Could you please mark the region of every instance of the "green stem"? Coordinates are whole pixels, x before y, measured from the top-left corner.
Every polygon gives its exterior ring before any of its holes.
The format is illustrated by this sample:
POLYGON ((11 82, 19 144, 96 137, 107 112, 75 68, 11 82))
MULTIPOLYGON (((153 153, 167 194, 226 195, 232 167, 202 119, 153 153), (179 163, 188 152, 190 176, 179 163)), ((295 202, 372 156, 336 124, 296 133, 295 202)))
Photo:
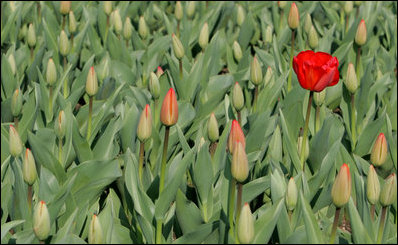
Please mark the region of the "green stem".
POLYGON ((240 183, 238 183, 238 192, 237 196, 236 213, 236 223, 240 222, 239 221, 241 211, 242 193, 242 189, 243 185, 240 183))
POLYGON ((62 30, 64 30, 66 19, 66 15, 63 15, 62 28, 62 30))
POLYGON ((356 61, 356 72, 358 83, 358 87, 360 86, 361 78, 360 73, 359 75, 360 69, 360 61, 361 47, 359 46, 357 50, 356 61))
MULTIPOLYGON (((340 25, 343 26, 344 26, 344 10, 342 7, 340 10, 340 25)), ((345 35, 345 31, 342 27, 342 39, 343 39, 345 35)))
POLYGON ((228 212, 230 235, 233 236, 234 236, 234 215, 234 207, 235 197, 236 181, 235 179, 231 177, 232 178, 230 181, 230 186, 229 201, 228 212))
POLYGON ((308 127, 310 115, 312 102, 313 95, 313 91, 310 91, 310 92, 307 109, 305 124, 303 133, 303 137, 300 156, 300 160, 304 173, 305 166, 304 161, 305 163, 305 153, 306 143, 308 131, 308 127))
POLYGON ((291 50, 289 66, 290 68, 288 80, 288 89, 287 87, 288 92, 290 92, 292 85, 291 86, 292 74, 292 66, 294 51, 295 35, 295 31, 293 28, 291 38, 291 50))
MULTIPOLYGON (((63 90, 64 98, 66 99, 68 95, 68 82, 67 77, 65 77, 64 82, 63 90)), ((64 56, 63 59, 63 66, 64 72, 66 71, 67 61, 66 56, 64 56)))
POLYGON ((33 58, 34 52, 33 47, 30 47, 30 54, 31 62, 33 62, 33 58))
POLYGON ((356 150, 355 149, 356 143, 356 121, 355 104, 355 94, 351 94, 351 134, 352 138, 351 142, 352 146, 352 151, 356 150))
POLYGON ((38 23, 42 22, 41 21, 41 8, 40 1, 36 1, 37 7, 38 19, 38 23))
POLYGON ((141 185, 142 183, 142 176, 143 168, 144 152, 144 147, 145 143, 144 142, 140 142, 140 146, 139 161, 139 178, 141 185))
MULTIPOLYGON (((239 125, 243 125, 241 123, 241 115, 240 111, 237 111, 237 114, 239 125)), ((257 86, 256 85, 256 87, 257 87, 257 86)))
POLYGON ((59 144, 59 154, 58 156, 60 164, 62 165, 62 154, 63 148, 62 150, 63 145, 62 142, 62 138, 58 138, 59 144))
POLYGON ((72 34, 71 32, 71 50, 73 50, 74 36, 73 32, 72 34))
POLYGON ((346 16, 345 25, 345 32, 346 34, 348 30, 348 26, 349 18, 348 13, 346 16))
POLYGON ((291 224, 292 214, 292 210, 288 210, 289 223, 290 222, 291 224))
POLYGON ((27 198, 29 210, 30 214, 32 211, 32 185, 28 185, 28 189, 27 198))
POLYGON ((53 88, 51 84, 49 87, 49 110, 52 115, 53 109, 53 88))
POLYGON ((316 109, 316 114, 315 129, 315 133, 317 133, 319 131, 320 127, 320 106, 317 106, 316 109))
POLYGON ((106 27, 105 31, 105 35, 103 43, 104 43, 104 46, 106 46, 106 42, 109 29, 110 19, 109 15, 107 15, 106 27))
POLYGON ((17 130, 18 130, 18 126, 19 120, 17 115, 15 118, 14 116, 14 125, 17 130))
POLYGON ((370 212, 371 218, 372 222, 374 219, 375 209, 375 205, 373 204, 372 203, 370 212))
POLYGON ((210 153, 212 160, 214 157, 214 156, 217 146, 217 142, 213 142, 211 143, 209 149, 210 147, 210 153))
POLYGON ((340 208, 336 208, 334 220, 333 224, 332 229, 330 240, 330 244, 334 244, 335 240, 336 233, 337 229, 338 222, 340 214, 340 210, 341 210, 340 208))
POLYGON ((177 23, 177 34, 176 32, 178 38, 179 36, 180 38, 180 20, 178 20, 177 23))
POLYGON ((91 130, 92 114, 92 110, 93 98, 94 97, 90 96, 89 101, 89 115, 88 122, 87 133, 86 138, 88 142, 91 135, 91 130))
POLYGON ((279 28, 279 32, 281 32, 282 25, 283 21, 284 13, 283 9, 281 9, 280 19, 279 28))
POLYGON ((183 78, 183 72, 182 59, 179 59, 179 65, 180 79, 182 82, 183 78))
POLYGON ((377 244, 381 244, 383 236, 384 228, 385 219, 388 206, 384 206, 386 207, 382 207, 382 211, 381 216, 379 227, 377 240, 377 244))
POLYGON ((258 91, 258 87, 259 86, 255 85, 254 97, 253 106, 253 113, 256 112, 257 105, 258 91))

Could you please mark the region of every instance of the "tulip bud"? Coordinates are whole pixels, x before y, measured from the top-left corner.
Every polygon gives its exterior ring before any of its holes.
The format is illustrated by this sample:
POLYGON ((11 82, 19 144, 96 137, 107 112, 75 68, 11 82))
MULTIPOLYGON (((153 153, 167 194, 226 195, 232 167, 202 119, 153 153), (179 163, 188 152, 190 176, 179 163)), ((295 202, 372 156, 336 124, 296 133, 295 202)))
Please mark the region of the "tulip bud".
POLYGON ((183 9, 180 1, 177 1, 175 7, 175 11, 174 13, 177 20, 180 21, 183 17, 183 9))
POLYGON ((47 207, 46 203, 44 201, 40 201, 36 206, 33 216, 33 230, 36 236, 40 241, 45 240, 48 236, 50 232, 50 216, 47 207))
POLYGON ((102 81, 109 76, 109 63, 110 61, 109 56, 105 55, 102 59, 99 66, 98 65, 97 70, 99 70, 98 74, 98 78, 102 81))
POLYGON ((92 66, 89 71, 87 76, 86 85, 86 91, 89 96, 95 96, 98 91, 98 83, 96 73, 93 66, 92 66))
POLYGON ((8 58, 8 60, 13 76, 15 76, 16 72, 16 64, 15 59, 13 54, 10 54, 8 58))
POLYGON ((131 38, 132 34, 132 32, 133 28, 129 17, 126 17, 125 24, 124 22, 123 34, 125 39, 128 40, 131 38))
POLYGON ((271 44, 272 42, 272 36, 273 32, 272 34, 273 30, 272 27, 269 25, 268 25, 265 32, 265 40, 264 40, 266 44, 271 44))
POLYGON ((47 65, 46 78, 47 83, 51 86, 57 81, 57 74, 56 67, 52 58, 49 58, 47 65))
POLYGON ((288 24, 291 29, 295 29, 298 28, 299 24, 299 14, 298 9, 295 3, 292 3, 289 14, 288 19, 288 24))
POLYGON ((248 176, 249 172, 248 162, 246 153, 244 147, 241 142, 237 141, 236 141, 232 159, 231 167, 231 171, 232 177, 236 179, 238 182, 242 182, 246 180, 248 176))
MULTIPOLYGON (((297 145, 298 153, 301 154, 301 150, 302 146, 303 136, 301 135, 299 135, 297 145)), ((305 148, 304 157, 305 161, 308 157, 309 155, 309 145, 308 138, 307 138, 305 148)))
POLYGON ((9 6, 11 11, 14 12, 15 12, 16 8, 15 3, 14 1, 9 1, 9 6))
POLYGON ((335 179, 332 189, 331 194, 334 205, 338 208, 339 208, 345 205, 349 200, 351 192, 351 178, 349 169, 348 165, 344 163, 341 167, 339 172, 335 179))
POLYGON ((317 106, 321 106, 324 103, 326 95, 326 90, 322 90, 321 92, 314 92, 314 102, 317 106))
POLYGON ((282 9, 287 5, 287 1, 278 1, 278 6, 281 10, 282 9))
POLYGON ((184 48, 179 38, 173 33, 172 36, 172 43, 175 56, 179 59, 182 59, 184 55, 184 48))
POLYGON ((372 164, 369 166, 369 170, 367 178, 367 197, 370 203, 374 205, 378 202, 380 193, 380 185, 377 174, 372 164))
POLYGON ((114 26, 116 34, 121 34, 122 30, 122 24, 123 26, 119 11, 117 8, 114 12, 114 19, 113 17, 114 22, 114 26))
POLYGON ((58 119, 54 124, 54 129, 55 133, 59 139, 62 139, 65 135, 66 131, 67 123, 64 111, 62 110, 59 112, 58 119))
POLYGON ((309 46, 313 49, 315 49, 318 45, 318 36, 316 31, 313 25, 310 29, 308 36, 309 46))
POLYGON ((177 100, 174 89, 170 88, 163 101, 163 103, 161 109, 160 121, 166 126, 171 126, 177 123, 178 119, 178 107, 177 100))
POLYGON ((209 40, 209 34, 208 25, 206 21, 202 28, 199 36, 199 44, 202 49, 205 49, 207 47, 209 40))
POLYGON ((261 66, 256 57, 255 55, 251 64, 250 75, 251 73, 251 80, 253 84, 257 86, 261 84, 263 78, 262 75, 262 71, 261 66))
POLYGON ((350 14, 352 12, 353 8, 353 1, 345 1, 344 8, 344 10, 346 14, 350 14))
POLYGON ((76 31, 77 27, 77 25, 75 17, 73 11, 70 11, 69 14, 69 31, 70 33, 74 33, 76 31))
POLYGON ((217 141, 219 138, 219 132, 217 120, 214 113, 211 113, 208 123, 208 137, 209 139, 212 143, 217 141))
POLYGON ((103 6, 104 11, 106 15, 110 15, 112 11, 112 1, 104 1, 103 6))
POLYGON ((148 37, 148 31, 149 33, 148 28, 146 22, 144 18, 144 16, 141 16, 139 20, 139 26, 138 28, 139 34, 142 39, 146 39, 147 35, 148 37))
POLYGON ((385 161, 387 156, 387 149, 388 147, 386 139, 383 133, 380 133, 375 142, 372 149, 371 153, 370 160, 373 165, 377 167, 381 166, 385 161))
POLYGON ((156 74, 158 78, 164 73, 163 69, 159 66, 157 68, 156 74))
POLYGON ((59 49, 62 56, 67 56, 69 51, 69 41, 67 36, 64 30, 62 30, 59 39, 59 49))
POLYGON ((20 115, 22 108, 22 92, 21 94, 20 89, 16 89, 13 94, 11 102, 11 111, 13 116, 16 117, 20 115))
POLYGON ((246 202, 242 208, 240 216, 238 223, 238 236, 240 243, 247 244, 251 243, 254 237, 254 221, 253 216, 251 212, 250 207, 246 202))
POLYGON ((272 68, 269 66, 268 65, 267 70, 264 78, 265 82, 265 85, 268 85, 271 81, 273 74, 272 68))
POLYGON ((360 46, 364 45, 366 43, 367 35, 366 25, 364 20, 362 19, 359 24, 357 30, 355 38, 355 43, 360 46))
POLYGON ((21 40, 25 38, 28 31, 27 25, 25 24, 23 24, 23 25, 19 31, 18 34, 18 40, 21 40))
POLYGON ((239 62, 242 57, 242 51, 240 46, 238 42, 236 41, 234 41, 233 46, 233 54, 235 59, 239 62))
POLYGON ((311 17, 309 13, 306 13, 305 19, 304 22, 304 29, 307 34, 309 34, 310 30, 313 25, 311 17))
POLYGON ((103 233, 102 229, 101 224, 97 216, 97 215, 94 214, 90 223, 90 226, 88 236, 88 243, 91 244, 99 244, 104 243, 103 238, 103 233))
POLYGON ((33 185, 33 184, 37 178, 37 173, 36 169, 35 160, 31 151, 27 148, 26 150, 25 157, 23 161, 23 177, 25 182, 29 185, 33 185))
POLYGON ((19 135, 16 129, 11 125, 10 124, 9 133, 9 142, 10 152, 13 157, 17 157, 21 154, 22 150, 22 146, 23 146, 19 135))
POLYGON ((233 154, 236 142, 241 142, 244 150, 245 148, 245 137, 241 128, 237 120, 233 120, 232 123, 230 132, 228 140, 228 148, 230 153, 233 154))
POLYGON ((137 129, 137 135, 138 139, 142 142, 144 142, 151 137, 152 129, 152 119, 151 110, 149 105, 148 103, 143 111, 142 111, 137 129))
POLYGON ((390 174, 385 181, 383 188, 381 191, 380 196, 380 202, 383 207, 385 207, 393 204, 397 199, 397 179, 395 173, 390 174))
POLYGON ((149 85, 149 89, 153 98, 156 99, 158 99, 160 95, 160 87, 158 77, 154 72, 151 72, 150 75, 149 85))
POLYGON ((354 1, 355 6, 360 6, 362 2, 363 1, 354 1))
POLYGON ((239 4, 237 4, 237 23, 240 27, 242 25, 245 19, 245 11, 241 5, 239 4))
POLYGON ((234 107, 237 111, 240 111, 244 106, 244 99, 243 92, 238 82, 236 82, 233 88, 232 99, 232 103, 234 107))
POLYGON ((195 12, 195 1, 189 1, 187 7, 187 11, 186 11, 188 18, 192 18, 194 16, 195 12))
POLYGON ((293 211, 297 203, 298 195, 297 187, 295 181, 293 177, 291 177, 288 183, 285 200, 287 209, 290 211, 293 211))
POLYGON ((63 15, 67 15, 69 13, 71 5, 71 1, 60 1, 60 13, 63 15))
POLYGON ((358 87, 358 82, 354 66, 352 63, 349 63, 346 75, 346 79, 344 80, 344 84, 345 84, 347 89, 348 89, 350 93, 354 94, 356 91, 358 87))
POLYGON ((34 47, 36 43, 36 36, 35 29, 32 23, 30 23, 29 26, 27 35, 27 37, 28 35, 27 40, 29 47, 34 47))

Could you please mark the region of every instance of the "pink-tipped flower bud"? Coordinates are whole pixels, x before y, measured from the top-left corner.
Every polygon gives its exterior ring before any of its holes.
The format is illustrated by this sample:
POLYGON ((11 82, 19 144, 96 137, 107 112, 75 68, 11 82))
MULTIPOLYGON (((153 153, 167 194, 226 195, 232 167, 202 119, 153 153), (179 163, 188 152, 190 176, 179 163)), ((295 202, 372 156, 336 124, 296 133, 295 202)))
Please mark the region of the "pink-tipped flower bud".
POLYGON ((63 110, 62 109, 59 113, 58 117, 55 123, 54 124, 54 129, 56 136, 57 134, 58 139, 62 140, 65 135, 66 132, 67 122, 65 114, 63 110))
POLYGON ((104 243, 103 238, 103 233, 102 229, 101 224, 97 216, 97 215, 94 214, 92 217, 90 224, 88 236, 88 243, 91 244, 99 244, 104 243))
POLYGON ((291 29, 295 29, 298 28, 299 24, 299 14, 298 9, 295 3, 292 3, 291 6, 290 11, 288 17, 288 24, 291 29))
POLYGON ((152 129, 152 119, 151 110, 149 104, 147 104, 141 114, 139 122, 137 129, 137 135, 138 139, 142 142, 144 142, 151 137, 152 129))
POLYGON ((244 149, 245 149, 245 137, 241 128, 237 120, 233 120, 232 123, 230 132, 228 140, 228 149, 231 154, 233 154, 233 150, 234 152, 236 142, 241 142, 244 149))
POLYGON ((178 119, 178 107, 177 100, 175 92, 173 88, 170 88, 163 101, 163 103, 161 109, 160 121, 166 126, 171 126, 177 123, 178 119))
POLYGON ((86 91, 89 96, 95 96, 98 91, 98 83, 96 73, 94 67, 92 66, 89 71, 87 76, 86 85, 86 91))
POLYGON ((385 207, 393 204, 397 199, 397 180, 396 175, 397 174, 393 173, 387 177, 384 184, 383 188, 380 195, 380 202, 383 207, 385 207))
POLYGON ((13 157, 17 157, 21 154, 23 145, 22 144, 20 137, 16 129, 11 125, 10 124, 9 133, 9 147, 10 153, 13 157))
POLYGON ((37 178, 37 172, 35 162, 35 160, 31 151, 27 148, 26 150, 25 157, 23 161, 23 169, 22 167, 23 174, 23 178, 25 182, 29 185, 33 185, 33 184, 37 178))
POLYGON ((334 205, 338 208, 340 208, 346 204, 349 200, 351 193, 351 178, 349 169, 348 165, 344 163, 341 167, 339 172, 336 177, 332 188, 331 194, 334 205))
POLYGON ((357 30, 355 38, 355 43, 360 46, 364 45, 366 43, 367 37, 367 31, 365 21, 362 19, 359 24, 357 30))
POLYGON ((156 74, 159 79, 160 77, 164 72, 161 66, 158 66, 157 69, 156 74))
POLYGON ((242 208, 240 216, 238 223, 238 229, 237 234, 238 232, 238 238, 240 242, 240 243, 247 244, 251 243, 254 237, 254 230, 255 232, 254 223, 254 219, 249 206, 246 202, 242 208))
POLYGON ((44 201, 40 201, 36 206, 33 216, 33 230, 37 238, 41 241, 45 240, 49 235, 50 231, 50 216, 47 207, 46 203, 44 201))
POLYGON ((387 156, 387 151, 388 147, 386 139, 383 133, 380 133, 375 142, 372 149, 371 153, 370 160, 373 165, 377 167, 381 166, 385 161, 387 156))

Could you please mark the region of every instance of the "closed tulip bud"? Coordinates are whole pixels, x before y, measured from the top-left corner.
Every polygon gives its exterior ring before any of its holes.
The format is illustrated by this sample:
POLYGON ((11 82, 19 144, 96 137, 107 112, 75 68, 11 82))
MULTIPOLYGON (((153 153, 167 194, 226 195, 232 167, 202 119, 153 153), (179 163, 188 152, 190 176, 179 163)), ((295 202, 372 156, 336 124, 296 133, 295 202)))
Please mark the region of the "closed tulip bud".
POLYGON ((104 243, 103 238, 103 233, 102 229, 101 224, 97 216, 97 215, 94 214, 92 217, 90 224, 88 236, 88 243, 91 244, 99 244, 104 243))
POLYGON ((161 109, 160 121, 166 126, 171 126, 177 123, 178 119, 178 107, 177 100, 174 89, 170 88, 163 101, 163 103, 161 109))
POLYGON ((33 216, 33 230, 36 236, 40 241, 44 240, 49 236, 50 230, 50 216, 47 207, 46 203, 44 201, 40 201, 36 206, 33 216))
POLYGON ((23 161, 23 177, 25 182, 29 185, 33 185, 33 184, 37 178, 37 173, 36 169, 35 160, 31 151, 27 148, 26 150, 25 157, 23 161))
POLYGON ((287 1, 278 1, 278 6, 281 10, 282 9, 287 5, 287 1))
POLYGON ((242 143, 243 149, 245 149, 245 137, 243 132, 237 120, 233 120, 232 123, 230 132, 228 140, 228 149, 231 154, 233 154, 233 150, 234 152, 236 142, 238 142, 242 143))
POLYGON ((304 29, 307 34, 308 36, 310 31, 310 30, 313 25, 311 17, 309 13, 306 13, 305 19, 304 22, 304 29))
POLYGON ((202 49, 205 49, 207 47, 209 40, 209 34, 208 25, 206 21, 202 28, 199 36, 199 44, 202 49))
POLYGON ((14 12, 15 12, 16 8, 15 3, 14 1, 9 1, 9 6, 11 11, 14 12))
POLYGON ((151 137, 152 129, 152 118, 150 106, 147 104, 144 110, 142 111, 137 129, 137 135, 138 139, 142 142, 144 142, 151 137))
POLYGON ((236 82, 233 88, 232 99, 232 103, 234 107, 237 111, 240 111, 244 106, 244 98, 242 89, 239 84, 240 83, 236 82))
POLYGON ((16 129, 11 125, 10 124, 9 133, 9 144, 10 152, 13 157, 17 157, 21 154, 22 150, 22 146, 23 146, 19 135, 16 129))
POLYGON ((69 41, 67 36, 64 30, 62 30, 59 39, 59 49, 62 56, 67 56, 69 52, 69 41))
POLYGON ((109 76, 109 65, 110 61, 109 56, 104 56, 101 61, 99 67, 97 67, 97 70, 99 70, 98 74, 98 78, 102 81, 109 76))
POLYGON ((141 16, 139 20, 139 25, 138 30, 139 34, 142 39, 146 39, 148 35, 148 28, 146 22, 144 18, 144 16, 141 16))
POLYGON ((272 68, 269 66, 268 65, 267 70, 264 78, 265 82, 265 85, 268 85, 271 81, 273 74, 272 68))
POLYGON ((70 11, 69 14, 69 31, 70 33, 74 33, 76 31, 77 27, 77 25, 75 17, 73 11, 70 11))
POLYGON ((344 8, 344 10, 346 14, 350 14, 352 12, 353 8, 353 3, 354 5, 353 1, 345 1, 344 8))
POLYGON ((124 24, 123 33, 125 39, 129 40, 131 38, 132 34, 132 32, 133 28, 129 17, 128 18, 127 16, 124 24))
POLYGON ((268 26, 267 27, 265 33, 265 40, 264 40, 266 44, 271 44, 272 42, 272 35, 273 29, 270 25, 268 26))
POLYGON ((29 47, 34 47, 36 43, 36 36, 35 29, 32 23, 30 23, 29 26, 27 34, 27 40, 29 47))
POLYGON ((89 96, 95 96, 98 91, 98 83, 96 73, 94 69, 94 67, 91 67, 88 73, 86 83, 86 91, 89 96))
POLYGON ((151 72, 150 74, 149 85, 149 89, 153 98, 156 99, 158 99, 160 95, 160 87, 158 77, 154 72, 151 72))
POLYGON ((383 207, 385 207, 393 204, 397 199, 397 179, 395 173, 390 174, 385 181, 383 188, 381 191, 380 196, 380 202, 383 207))
POLYGON ((16 72, 16 64, 15 59, 13 54, 10 54, 8 58, 8 62, 10 66, 13 76, 15 76, 16 72))
POLYGON ((71 5, 71 1, 61 1, 60 4, 60 13, 63 15, 67 15, 69 13, 71 5))
POLYGON ((346 80, 345 78, 344 83, 349 92, 353 94, 355 93, 358 87, 358 82, 357 77, 354 66, 352 63, 349 63, 346 75, 346 80))
POLYGON ((112 1, 104 1, 103 6, 104 11, 106 15, 110 15, 112 12, 112 1))
POLYGON ((246 180, 248 176, 249 170, 247 156, 244 147, 241 142, 237 141, 236 141, 232 159, 231 167, 231 171, 232 177, 236 179, 238 182, 242 182, 246 180))
POLYGON ((173 33, 172 36, 172 43, 175 56, 179 59, 182 59, 184 55, 184 48, 179 38, 173 33))
POLYGON ((374 205, 378 202, 380 194, 380 185, 377 174, 372 164, 369 166, 369 170, 367 178, 367 197, 370 203, 374 205))
POLYGON ((388 147, 386 139, 383 133, 380 133, 375 142, 372 149, 371 153, 370 160, 373 165, 377 167, 381 166, 385 161, 387 156, 387 151, 388 147))
POLYGON ((21 94, 20 89, 16 89, 13 94, 11 102, 11 111, 13 116, 16 117, 20 115, 22 108, 22 92, 21 94))
POLYGON ((296 29, 299 25, 299 14, 298 9, 295 3, 292 3, 289 14, 288 19, 288 24, 291 29, 296 29))
MULTIPOLYGON (((301 150, 302 146, 303 136, 301 135, 299 135, 297 145, 298 153, 301 154, 301 150)), ((309 154, 309 143, 307 138, 306 143, 304 155, 304 159, 306 160, 308 158, 309 154)))
POLYGON ((245 19, 245 11, 243 7, 239 4, 237 6, 237 23, 240 27, 242 25, 245 19))
POLYGON ((186 11, 188 18, 192 18, 194 16, 195 12, 195 1, 189 1, 187 7, 187 11, 186 11))
POLYGON ((238 42, 236 41, 234 41, 233 46, 233 53, 234 57, 237 61, 241 61, 240 60, 242 57, 242 51, 240 46, 238 42))
POLYGON ((247 244, 251 243, 254 237, 254 219, 249 206, 246 202, 242 208, 240 216, 238 223, 238 236, 240 243, 247 244))
POLYGON ((262 71, 261 66, 256 57, 255 55, 251 64, 250 74, 251 76, 251 80, 253 84, 257 86, 261 84, 263 78, 262 75, 262 71))
POLYGON ((309 32, 309 38, 308 36, 309 46, 313 49, 315 49, 318 45, 318 35, 314 27, 315 26, 312 26, 309 32))
POLYGON ((212 143, 217 141, 219 138, 219 132, 217 120, 214 113, 211 113, 208 123, 208 137, 209 139, 212 143))
POLYGON ((293 211, 296 206, 298 197, 298 193, 296 184, 293 177, 291 177, 288 183, 287 187, 285 200, 287 209, 290 211, 293 211))
POLYGON ((158 78, 164 73, 163 69, 159 66, 157 68, 156 74, 158 78))
POLYGON ((46 75, 46 79, 47 83, 51 86, 57 81, 57 73, 55 64, 52 58, 49 58, 47 65, 46 75))
POLYGON ((341 167, 339 172, 336 177, 332 188, 331 194, 334 205, 338 208, 340 208, 346 204, 349 200, 351 192, 351 178, 349 169, 348 165, 344 163, 341 167))
POLYGON ((25 24, 23 24, 23 25, 19 31, 18 34, 18 40, 21 40, 25 38, 28 31, 27 25, 25 24))
POLYGON ((183 17, 183 9, 180 1, 177 1, 175 7, 175 11, 174 13, 177 20, 180 21, 183 17))
POLYGON ((61 139, 65 136, 67 124, 66 118, 65 114, 63 110, 62 109, 59 113, 57 121, 54 124, 54 129, 55 133, 59 139, 61 139))
POLYGON ((362 3, 362 1, 354 1, 355 6, 360 6, 362 3))
POLYGON ((116 34, 121 34, 122 30, 122 20, 120 16, 120 14, 117 8, 114 12, 114 27, 116 34))
POLYGON ((321 92, 314 92, 314 102, 317 106, 321 106, 324 103, 326 95, 326 90, 322 90, 321 92))
POLYGON ((359 24, 357 30, 355 38, 355 43, 360 46, 361 46, 365 44, 367 39, 367 33, 365 21, 362 19, 359 24))

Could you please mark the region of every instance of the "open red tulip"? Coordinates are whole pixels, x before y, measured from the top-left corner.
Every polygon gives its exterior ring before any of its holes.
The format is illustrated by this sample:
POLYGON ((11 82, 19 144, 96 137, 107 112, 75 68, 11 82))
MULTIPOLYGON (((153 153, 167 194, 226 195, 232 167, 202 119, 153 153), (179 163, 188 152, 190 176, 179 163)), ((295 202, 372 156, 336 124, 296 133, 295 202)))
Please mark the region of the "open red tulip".
POLYGON ((328 86, 333 86, 337 84, 339 80, 338 59, 325 52, 314 52, 309 50, 300 52, 293 60, 293 68, 298 78, 300 85, 305 89, 317 92, 320 92, 328 86))

